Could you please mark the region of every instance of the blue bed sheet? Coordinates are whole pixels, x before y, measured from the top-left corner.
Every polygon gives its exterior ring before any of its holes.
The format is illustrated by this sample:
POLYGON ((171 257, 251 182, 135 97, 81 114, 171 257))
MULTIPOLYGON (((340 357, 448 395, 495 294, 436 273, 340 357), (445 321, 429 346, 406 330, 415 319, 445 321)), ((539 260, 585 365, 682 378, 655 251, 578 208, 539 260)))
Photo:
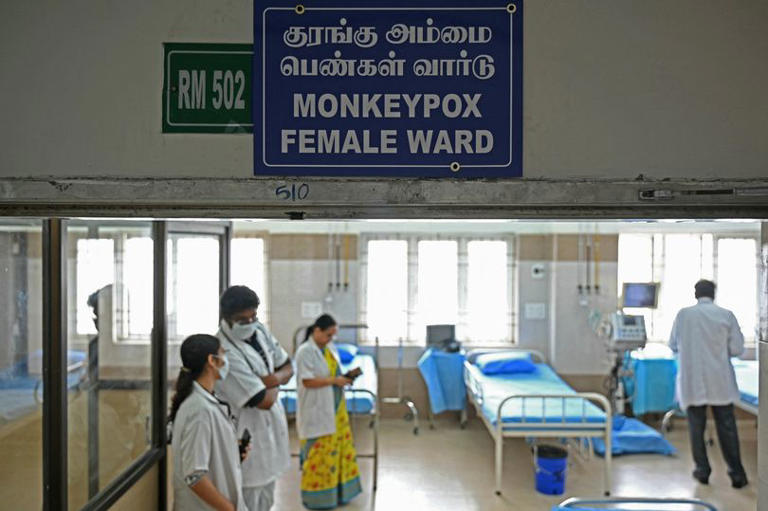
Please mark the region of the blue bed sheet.
MULTIPOLYGON (((466 366, 470 378, 481 386, 483 399, 482 410, 485 417, 495 426, 498 407, 502 400, 513 394, 577 394, 574 390, 558 376, 552 368, 545 364, 536 364, 536 371, 528 373, 485 375, 474 365, 468 364, 466 366)), ((605 413, 598 407, 584 399, 565 399, 565 410, 561 398, 529 398, 525 400, 525 415, 523 412, 523 399, 514 399, 507 402, 502 411, 502 423, 522 423, 524 415, 527 423, 550 423, 563 422, 572 423, 576 422, 605 423, 605 413)))
MULTIPOLYGON (((613 418, 612 445, 612 455, 639 454, 652 454, 673 455, 678 451, 664 438, 662 434, 639 420, 618 415, 613 418)), ((603 438, 593 438, 594 451, 602 457, 605 453, 605 443, 603 438)))
MULTIPOLYGON (((358 353, 349 364, 341 363, 341 372, 345 373, 350 370, 358 367, 363 371, 361 376, 355 380, 352 388, 368 390, 375 395, 377 391, 377 376, 374 358, 370 355, 358 353)), ((375 399, 368 393, 358 392, 347 390, 345 394, 348 413, 353 414, 370 414, 376 406, 375 399)), ((297 393, 295 390, 281 390, 280 397, 287 414, 296 414, 297 393)), ((285 389, 297 389, 296 375, 290 381, 281 388, 285 389)))
POLYGON ((633 376, 622 379, 627 393, 632 399, 632 410, 635 415, 643 415, 647 413, 663 413, 675 407, 675 382, 677 371, 677 363, 674 353, 666 345, 656 344, 649 344, 645 349, 633 351, 625 360, 625 364, 632 372, 633 376))
POLYGON ((755 406, 759 406, 759 363, 755 360, 743 360, 734 358, 732 361, 742 401, 755 406))
POLYGON ((462 376, 465 357, 463 353, 448 353, 429 348, 422 356, 418 362, 418 367, 427 387, 431 410, 435 414, 450 410, 461 411, 466 407, 466 391, 464 381, 462 376))

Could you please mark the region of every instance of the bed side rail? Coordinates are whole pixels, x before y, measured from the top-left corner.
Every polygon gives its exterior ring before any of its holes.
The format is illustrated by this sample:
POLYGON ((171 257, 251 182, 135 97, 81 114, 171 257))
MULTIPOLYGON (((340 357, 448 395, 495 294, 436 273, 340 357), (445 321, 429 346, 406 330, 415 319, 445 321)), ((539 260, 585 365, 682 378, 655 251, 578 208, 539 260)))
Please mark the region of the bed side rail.
POLYGON ((507 423, 503 427, 514 427, 535 424, 537 428, 548 429, 561 429, 565 427, 583 427, 583 424, 593 424, 597 427, 606 428, 612 428, 612 413, 610 404, 607 398, 599 393, 587 392, 583 393, 559 394, 516 394, 505 397, 498 406, 496 417, 497 424, 502 424, 503 410, 506 404, 521 399, 521 422, 507 423), (588 421, 587 406, 590 402, 599 406, 605 414, 605 423, 588 421), (529 421, 526 408, 528 403, 541 404, 540 413, 536 413, 535 417, 546 418, 546 420, 529 421), (560 420, 547 418, 547 407, 548 401, 551 407, 553 402, 558 403, 562 412, 560 420), (569 409, 567 405, 574 401, 580 402, 581 420, 573 420, 573 416, 566 413, 569 409))
POLYGON ((695 509, 699 509, 711 511, 719 511, 715 506, 707 502, 698 499, 676 498, 629 498, 615 497, 617 498, 594 499, 572 498, 568 499, 560 504, 559 507, 564 508, 573 508, 577 509, 583 506, 605 506, 617 504, 622 505, 622 504, 643 505, 652 504, 669 506, 674 505, 687 505, 694 506, 695 509))
POLYGON ((467 390, 473 397, 478 406, 483 406, 483 391, 482 386, 477 379, 471 376, 474 371, 480 371, 468 360, 464 361, 463 374, 464 382, 467 390))
MULTIPOLYGON (((367 389, 357 388, 349 388, 345 390, 345 400, 347 397, 347 393, 358 394, 356 393, 368 394, 372 399, 374 404, 370 411, 364 413, 357 411, 352 406, 352 409, 348 408, 348 413, 355 415, 377 415, 378 411, 378 404, 377 395, 373 392, 367 389)), ((292 392, 296 393, 298 395, 296 388, 289 388, 279 387, 279 393, 292 392)), ((295 414, 286 414, 290 416, 295 414)), ((277 398, 282 400, 282 397, 277 398)))

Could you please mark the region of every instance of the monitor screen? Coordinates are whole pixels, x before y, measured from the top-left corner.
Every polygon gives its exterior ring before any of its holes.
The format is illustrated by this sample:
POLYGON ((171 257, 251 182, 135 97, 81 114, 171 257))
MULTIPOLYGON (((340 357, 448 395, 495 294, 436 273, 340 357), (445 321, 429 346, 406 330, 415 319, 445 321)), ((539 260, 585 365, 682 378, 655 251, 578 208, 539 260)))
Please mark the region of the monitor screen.
POLYGON ((438 344, 447 339, 451 340, 455 339, 455 325, 427 325, 426 330, 426 340, 428 345, 438 344))
POLYGON ((624 283, 623 290, 623 307, 655 308, 657 305, 657 299, 658 283, 624 283))
POLYGON ((623 325, 626 326, 636 326, 637 322, 637 316, 633 316, 625 315, 623 317, 623 325))

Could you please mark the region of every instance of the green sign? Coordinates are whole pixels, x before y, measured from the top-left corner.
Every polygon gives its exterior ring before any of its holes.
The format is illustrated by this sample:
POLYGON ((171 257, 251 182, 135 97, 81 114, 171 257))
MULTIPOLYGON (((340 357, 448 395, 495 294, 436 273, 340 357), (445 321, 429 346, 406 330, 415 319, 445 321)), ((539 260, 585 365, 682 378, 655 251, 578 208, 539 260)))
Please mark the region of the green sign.
POLYGON ((162 132, 168 133, 252 133, 251 92, 251 72, 253 48, 251 44, 164 43, 163 121, 162 132))

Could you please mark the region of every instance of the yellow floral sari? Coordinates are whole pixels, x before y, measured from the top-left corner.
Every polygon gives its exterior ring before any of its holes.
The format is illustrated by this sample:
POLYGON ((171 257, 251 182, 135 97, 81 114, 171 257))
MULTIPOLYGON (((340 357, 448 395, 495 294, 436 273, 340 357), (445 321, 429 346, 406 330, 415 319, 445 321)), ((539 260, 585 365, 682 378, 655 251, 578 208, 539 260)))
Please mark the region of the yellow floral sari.
MULTIPOLYGON (((300 460, 302 469, 301 490, 303 504, 310 509, 331 509, 347 503, 362 491, 353 438, 342 387, 333 386, 336 423, 336 432, 333 434, 301 441, 300 460)), ((339 365, 328 348, 323 348, 324 356, 331 375, 340 376, 339 365)))

